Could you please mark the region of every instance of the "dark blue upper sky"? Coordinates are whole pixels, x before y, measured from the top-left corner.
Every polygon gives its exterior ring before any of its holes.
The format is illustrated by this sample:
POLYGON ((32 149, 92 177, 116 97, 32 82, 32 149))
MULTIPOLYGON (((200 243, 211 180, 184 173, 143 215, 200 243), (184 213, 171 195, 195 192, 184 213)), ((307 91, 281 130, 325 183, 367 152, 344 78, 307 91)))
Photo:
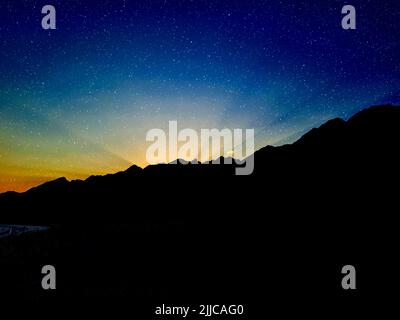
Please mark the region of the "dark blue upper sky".
POLYGON ((273 1, 239 1, 165 0, 63 1, 3 0, 0 5, 1 50, 0 55, 0 161, 5 169, 0 174, 3 178, 18 175, 22 177, 63 175, 78 176, 121 168, 132 163, 143 164, 146 132, 149 128, 166 127, 168 120, 177 120, 184 127, 229 127, 256 128, 256 146, 292 141, 310 128, 336 116, 347 117, 367 106, 388 102, 399 103, 400 81, 400 1, 273 1), (53 4, 57 11, 57 29, 48 31, 41 28, 41 7, 46 4, 53 4), (357 30, 341 29, 341 7, 352 4, 357 9, 357 30))

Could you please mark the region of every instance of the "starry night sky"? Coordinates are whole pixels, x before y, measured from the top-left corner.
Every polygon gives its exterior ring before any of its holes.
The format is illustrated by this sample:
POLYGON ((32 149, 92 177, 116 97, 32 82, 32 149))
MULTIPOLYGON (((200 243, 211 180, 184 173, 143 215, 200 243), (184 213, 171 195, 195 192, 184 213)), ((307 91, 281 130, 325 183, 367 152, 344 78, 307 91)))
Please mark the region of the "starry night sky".
POLYGON ((149 128, 166 128, 169 120, 178 120, 178 128, 254 128, 256 132, 256 146, 277 145, 294 141, 309 129, 337 116, 347 118, 359 110, 374 104, 400 102, 400 1, 308 1, 162 0, 64 1, 2 0, 0 6, 1 49, 0 54, 0 192, 8 190, 22 190, 62 175, 72 179, 124 170, 134 163, 145 167, 146 133, 149 128), (55 5, 57 12, 57 30, 42 30, 41 25, 41 7, 47 4, 55 5), (357 8, 357 30, 342 30, 341 25, 341 8, 348 3, 357 8))

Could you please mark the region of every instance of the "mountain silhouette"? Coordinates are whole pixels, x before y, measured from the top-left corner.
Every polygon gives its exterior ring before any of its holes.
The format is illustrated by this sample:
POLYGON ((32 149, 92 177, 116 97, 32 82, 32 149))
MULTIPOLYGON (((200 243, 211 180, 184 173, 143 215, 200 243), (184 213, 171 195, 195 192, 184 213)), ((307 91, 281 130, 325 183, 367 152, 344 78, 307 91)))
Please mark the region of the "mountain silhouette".
POLYGON ((233 178, 238 165, 233 158, 230 164, 224 164, 226 159, 220 158, 220 164, 199 163, 151 165, 143 169, 134 165, 123 172, 101 176, 91 176, 85 180, 68 181, 64 178, 56 179, 22 193, 9 192, 0 195, 0 206, 3 217, 15 218, 30 211, 49 212, 55 209, 73 211, 79 207, 101 212, 107 207, 113 210, 124 207, 132 201, 136 204, 147 201, 158 206, 151 199, 154 195, 167 202, 169 198, 173 198, 175 193, 181 198, 197 200, 198 198, 217 189, 219 193, 230 194, 235 186, 254 184, 254 190, 259 182, 266 183, 265 189, 275 185, 295 185, 301 182, 307 189, 317 184, 330 186, 336 183, 341 183, 341 179, 348 179, 347 184, 358 184, 367 178, 379 178, 384 174, 393 175, 398 174, 400 130, 400 107, 390 105, 369 107, 352 116, 348 121, 337 118, 309 131, 294 143, 277 147, 267 146, 255 152, 254 157, 255 161, 254 172, 249 176, 233 178))
MULTIPOLYGON (((395 252, 399 241, 397 222, 399 167, 400 107, 385 105, 365 109, 347 120, 333 119, 319 127, 311 130, 294 143, 277 147, 267 146, 254 153, 254 173, 247 176, 235 176, 235 167, 241 164, 164 164, 149 166, 143 169, 133 166, 122 172, 72 181, 62 178, 49 182, 23 193, 10 192, 0 195, 0 217, 4 223, 42 225, 53 225, 47 232, 0 239, 0 252, 17 252, 0 264, 4 269, 0 274, 0 281, 9 296, 13 291, 19 299, 21 292, 37 297, 43 295, 31 270, 38 270, 44 261, 61 266, 59 297, 104 297, 107 304, 112 295, 119 304, 123 300, 129 305, 139 297, 156 301, 200 301, 204 298, 247 301, 258 301, 259 295, 253 288, 270 289, 276 297, 293 296, 298 303, 311 301, 323 304, 340 295, 340 271, 342 266, 351 263, 362 267, 364 278, 382 268, 397 268, 395 252)), ((375 304, 374 292, 384 293, 386 288, 384 282, 370 279, 358 296, 367 297, 375 304)), ((281 300, 275 298, 278 307, 282 310, 281 300)))

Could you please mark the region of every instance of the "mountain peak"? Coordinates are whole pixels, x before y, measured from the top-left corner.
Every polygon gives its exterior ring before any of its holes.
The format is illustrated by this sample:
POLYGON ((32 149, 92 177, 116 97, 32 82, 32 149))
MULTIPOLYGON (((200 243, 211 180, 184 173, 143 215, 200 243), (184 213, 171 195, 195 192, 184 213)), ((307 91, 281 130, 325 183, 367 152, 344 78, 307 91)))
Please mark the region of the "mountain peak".
POLYGON ((141 169, 140 167, 136 165, 134 165, 130 166, 127 170, 125 170, 126 173, 133 174, 137 173, 142 171, 142 167, 141 169))
POLYGON ((63 189, 69 185, 69 181, 64 177, 61 177, 54 180, 46 182, 43 184, 33 188, 27 191, 28 192, 36 192, 46 190, 50 190, 54 191, 55 190, 59 190, 63 189))
POLYGON ((335 137, 340 136, 346 125, 346 121, 340 118, 335 118, 328 121, 320 126, 321 127, 311 129, 311 130, 302 136, 299 140, 294 143, 294 145, 305 144, 313 144, 318 143, 321 141, 327 142, 327 140, 331 140, 330 136, 331 137, 335 137))

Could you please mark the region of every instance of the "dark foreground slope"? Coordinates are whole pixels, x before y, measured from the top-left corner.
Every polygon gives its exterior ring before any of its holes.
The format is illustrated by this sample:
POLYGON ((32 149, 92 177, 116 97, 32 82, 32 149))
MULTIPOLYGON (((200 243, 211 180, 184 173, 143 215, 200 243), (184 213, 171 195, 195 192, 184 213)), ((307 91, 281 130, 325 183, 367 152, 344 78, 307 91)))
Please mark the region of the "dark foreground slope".
POLYGON ((255 172, 249 176, 234 176, 234 165, 160 165, 141 169, 134 166, 123 172, 102 177, 91 177, 84 181, 68 181, 62 178, 48 183, 21 194, 11 193, 0 195, 0 215, 4 223, 54 224, 51 231, 0 240, 0 248, 2 257, 0 278, 11 294, 57 299, 63 297, 118 303, 138 301, 222 303, 248 303, 252 310, 259 310, 267 299, 272 310, 276 309, 289 315, 335 306, 338 315, 345 308, 383 299, 390 303, 390 288, 398 279, 395 252, 398 242, 398 201, 400 121, 400 108, 391 106, 377 106, 362 111, 348 120, 335 119, 309 132, 293 144, 279 147, 265 147, 255 153, 255 172), (38 271, 46 263, 58 265, 59 285, 56 294, 40 291, 38 271), (341 267, 346 264, 354 264, 358 270, 359 290, 350 294, 340 289, 341 267), (379 272, 383 265, 390 279, 382 282, 379 272))

